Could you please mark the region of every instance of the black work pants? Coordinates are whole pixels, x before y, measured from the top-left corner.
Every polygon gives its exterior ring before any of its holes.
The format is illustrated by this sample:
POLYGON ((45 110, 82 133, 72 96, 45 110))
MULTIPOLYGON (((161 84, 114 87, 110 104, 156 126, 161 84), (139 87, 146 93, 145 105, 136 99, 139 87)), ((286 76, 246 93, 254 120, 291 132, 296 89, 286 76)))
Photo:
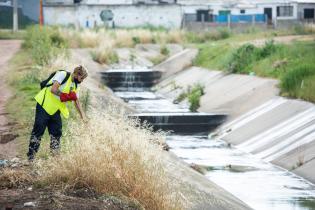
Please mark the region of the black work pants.
POLYGON ((40 104, 37 103, 36 107, 35 120, 33 128, 30 139, 29 148, 27 155, 29 159, 33 159, 35 154, 38 152, 40 145, 41 139, 45 131, 46 127, 48 128, 48 131, 50 135, 50 148, 52 152, 58 152, 58 151, 60 147, 60 139, 62 135, 62 122, 59 109, 54 115, 49 115, 43 108, 40 104))

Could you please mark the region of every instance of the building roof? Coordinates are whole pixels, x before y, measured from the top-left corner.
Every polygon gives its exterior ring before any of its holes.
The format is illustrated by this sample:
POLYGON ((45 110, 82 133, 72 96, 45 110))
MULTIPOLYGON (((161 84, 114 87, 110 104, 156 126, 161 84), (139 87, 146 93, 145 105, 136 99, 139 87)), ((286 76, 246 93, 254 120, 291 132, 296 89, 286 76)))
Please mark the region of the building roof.
POLYGON ((200 5, 204 4, 206 5, 215 3, 220 4, 228 4, 247 5, 251 5, 269 3, 267 4, 278 3, 295 3, 293 2, 302 3, 315 3, 315 0, 177 0, 178 4, 189 5, 200 5))

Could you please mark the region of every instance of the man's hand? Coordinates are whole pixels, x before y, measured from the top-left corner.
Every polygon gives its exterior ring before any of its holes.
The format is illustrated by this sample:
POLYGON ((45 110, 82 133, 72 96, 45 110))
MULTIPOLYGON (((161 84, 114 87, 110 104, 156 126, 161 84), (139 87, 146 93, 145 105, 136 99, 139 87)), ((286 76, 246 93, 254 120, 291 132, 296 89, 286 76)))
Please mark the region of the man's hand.
POLYGON ((83 122, 86 123, 88 121, 85 114, 84 113, 81 107, 79 100, 75 100, 74 103, 77 110, 83 122))

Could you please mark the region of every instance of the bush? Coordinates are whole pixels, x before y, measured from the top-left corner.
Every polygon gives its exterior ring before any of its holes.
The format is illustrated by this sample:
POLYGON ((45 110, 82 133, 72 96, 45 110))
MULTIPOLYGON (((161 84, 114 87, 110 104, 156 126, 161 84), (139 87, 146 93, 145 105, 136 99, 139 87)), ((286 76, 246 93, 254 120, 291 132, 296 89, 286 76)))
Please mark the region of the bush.
POLYGON ((274 43, 274 40, 268 40, 270 41, 266 41, 264 47, 260 49, 260 53, 259 53, 261 58, 265 58, 269 56, 276 51, 277 47, 274 43))
POLYGON ((66 41, 58 31, 53 31, 50 35, 50 40, 51 38, 52 45, 58 48, 61 48, 68 47, 67 41, 66 41))
POLYGON ((163 55, 168 56, 170 52, 168 48, 164 45, 163 45, 160 50, 160 53, 163 55))
POLYGON ((249 73, 251 70, 250 65, 254 64, 253 63, 268 57, 275 53, 278 48, 278 46, 274 44, 274 40, 271 40, 266 42, 264 46, 261 48, 256 47, 252 44, 245 44, 238 48, 232 55, 228 63, 228 68, 227 68, 230 73, 249 73))
POLYGON ((141 42, 139 37, 132 37, 132 38, 134 45, 139 44, 141 42))
POLYGON ((32 26, 27 28, 27 33, 26 31, 25 39, 23 45, 23 47, 30 50, 30 55, 35 63, 39 65, 43 65, 48 64, 48 62, 67 47, 67 42, 62 37, 59 33, 59 32, 48 27, 32 26))
POLYGON ((257 48, 254 45, 250 44, 245 44, 239 48, 233 53, 231 58, 229 62, 228 63, 228 71, 231 73, 248 73, 248 69, 247 68, 252 62, 256 60, 258 52, 257 48))

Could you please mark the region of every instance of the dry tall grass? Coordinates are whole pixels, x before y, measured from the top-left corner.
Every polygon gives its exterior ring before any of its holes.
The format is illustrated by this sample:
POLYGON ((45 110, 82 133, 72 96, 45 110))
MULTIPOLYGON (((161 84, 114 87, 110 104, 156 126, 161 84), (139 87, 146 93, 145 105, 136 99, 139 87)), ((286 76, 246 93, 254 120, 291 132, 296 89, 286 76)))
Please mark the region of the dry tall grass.
POLYGON ((124 47, 132 47, 134 46, 134 42, 132 38, 132 36, 130 32, 126 30, 118 30, 114 32, 114 36, 115 46, 119 48, 124 47))
POLYGON ((308 23, 310 24, 306 24, 305 27, 305 31, 308 33, 315 33, 315 24, 313 23, 308 23))
POLYGON ((94 60, 102 64, 109 64, 118 62, 118 56, 114 50, 115 48, 114 46, 115 44, 113 40, 108 40, 107 42, 103 42, 96 48, 91 52, 93 60, 94 60))
POLYGON ((87 187, 92 188, 100 193, 122 195, 137 200, 141 206, 147 209, 180 209, 182 208, 176 195, 172 193, 170 178, 167 176, 162 163, 162 152, 155 144, 151 144, 150 141, 162 140, 161 134, 154 134, 150 131, 134 127, 133 123, 118 115, 114 115, 115 111, 108 111, 104 114, 96 113, 92 113, 88 124, 73 123, 69 125, 69 133, 66 134, 67 140, 63 148, 63 154, 56 158, 39 163, 39 171, 41 175, 41 183, 56 185, 65 185, 79 187, 87 187))
POLYGON ((110 42, 114 42, 116 47, 134 47, 136 44, 140 43, 144 44, 149 43, 157 43, 161 44, 172 43, 183 43, 185 39, 186 32, 180 30, 162 31, 152 31, 144 29, 136 29, 128 30, 126 29, 108 30, 101 29, 97 31, 88 29, 82 31, 78 31, 73 29, 63 29, 65 28, 59 30, 62 35, 65 39, 69 40, 71 46, 78 46, 84 48, 93 48, 97 47, 102 43, 110 42), (72 42, 80 42, 76 44, 72 42))
POLYGON ((33 182, 34 178, 31 174, 30 171, 24 169, 4 168, 5 169, 0 169, 0 187, 8 188, 19 187, 24 186, 33 182))
POLYGON ((62 37, 66 39, 71 47, 94 48, 92 52, 93 59, 103 64, 109 64, 115 62, 117 62, 118 58, 114 51, 115 48, 133 48, 137 44, 141 44, 156 43, 164 45, 168 43, 183 43, 185 40, 185 32, 180 30, 162 31, 152 31, 144 29, 133 29, 129 30, 125 29, 109 30, 101 29, 97 31, 88 29, 81 31, 76 30, 72 29, 67 29, 63 28, 58 30, 62 36, 62 37))

